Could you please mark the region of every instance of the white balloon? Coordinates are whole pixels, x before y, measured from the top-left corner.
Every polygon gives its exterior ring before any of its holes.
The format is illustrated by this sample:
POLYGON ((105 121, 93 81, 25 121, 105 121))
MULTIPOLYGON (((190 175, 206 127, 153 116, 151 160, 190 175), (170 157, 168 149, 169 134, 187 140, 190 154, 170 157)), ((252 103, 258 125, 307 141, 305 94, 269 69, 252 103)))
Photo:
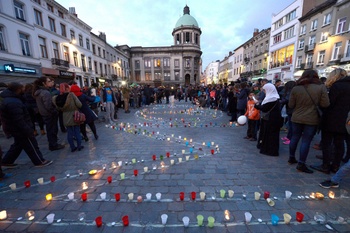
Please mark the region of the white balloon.
POLYGON ((243 116, 238 117, 237 122, 241 125, 242 125, 246 124, 247 120, 246 116, 242 115, 243 116))

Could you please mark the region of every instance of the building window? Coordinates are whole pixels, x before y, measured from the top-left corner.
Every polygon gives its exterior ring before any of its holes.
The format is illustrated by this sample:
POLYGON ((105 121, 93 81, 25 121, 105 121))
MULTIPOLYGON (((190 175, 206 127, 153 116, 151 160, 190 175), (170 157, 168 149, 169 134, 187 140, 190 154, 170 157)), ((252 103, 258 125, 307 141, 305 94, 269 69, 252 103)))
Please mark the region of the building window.
POLYGON ((324 42, 328 41, 328 37, 329 33, 327 32, 322 32, 321 35, 320 42, 324 42))
POLYGON ((58 16, 63 19, 64 17, 64 16, 63 12, 59 11, 58 12, 58 16))
POLYGON ((339 57, 340 47, 341 49, 342 42, 337 42, 339 43, 336 43, 333 49, 332 59, 330 60, 337 60, 339 57))
POLYGON ((72 29, 71 31, 70 29, 71 40, 74 44, 75 38, 75 33, 72 29))
POLYGON ((171 68, 170 67, 170 58, 164 58, 163 61, 163 67, 171 68))
POLYGON ((88 57, 88 66, 89 70, 92 70, 92 61, 91 57, 88 57))
POLYGON ((175 76, 175 81, 179 81, 180 79, 180 72, 176 71, 174 74, 175 76))
POLYGON ((293 26, 289 28, 284 31, 284 40, 288 39, 294 36, 294 26, 293 26))
POLYGON ((47 52, 46 42, 45 38, 39 37, 39 43, 41 55, 42 58, 46 58, 48 57, 47 52))
POLYGON ((164 72, 164 81, 170 81, 170 72, 164 72))
POLYGON ((140 61, 139 60, 135 60, 135 69, 139 70, 140 68, 140 61))
POLYGON ((311 22, 311 26, 310 31, 313 31, 317 29, 318 19, 316 19, 311 22))
POLYGON ((63 46, 63 50, 64 60, 69 62, 69 48, 67 46, 63 46))
POLYGON ((90 42, 88 38, 86 38, 86 47, 89 51, 90 49, 90 42))
POLYGON ((281 19, 275 22, 274 25, 274 29, 277 29, 283 25, 283 18, 281 18, 281 19))
POLYGON ((73 52, 73 56, 74 66, 78 67, 78 61, 77 56, 77 52, 73 52))
POLYGON ((29 36, 25 34, 21 33, 19 33, 20 39, 21 44, 22 54, 26 56, 31 56, 30 52, 29 41, 29 36))
POLYGON ((299 42, 298 49, 303 49, 304 47, 304 39, 300 39, 299 42))
POLYGON ((94 55, 96 55, 96 53, 95 44, 92 44, 92 50, 94 55))
POLYGON ((325 15, 324 18, 323 22, 323 26, 328 25, 331 23, 331 13, 329 13, 325 15))
POLYGON ((53 48, 54 58, 59 59, 60 58, 59 54, 58 43, 54 42, 52 42, 53 48))
POLYGON ((313 48, 314 48, 315 43, 315 39, 316 37, 317 36, 314 35, 310 36, 309 40, 309 44, 308 44, 310 49, 313 48))
POLYGON ((103 53, 103 58, 106 58, 105 54, 105 50, 103 48, 102 55, 103 53))
POLYGON ((145 72, 145 81, 152 81, 152 76, 150 72, 145 72))
POLYGON ((21 20, 25 21, 24 6, 21 2, 15 0, 14 2, 14 6, 16 18, 21 20))
POLYGON ((155 80, 161 80, 161 76, 162 77, 160 72, 155 72, 154 74, 155 80))
POLYGON ((35 23, 38 25, 43 27, 42 13, 39 11, 35 9, 34 8, 35 23))
POLYGON ((257 56, 259 53, 259 46, 257 46, 255 48, 256 52, 255 52, 257 56))
POLYGON ((54 12, 53 7, 52 5, 48 4, 47 5, 48 12, 49 11, 53 13, 54 12))
POLYGON ((144 64, 145 68, 151 68, 151 60, 152 59, 148 58, 144 60, 144 64))
POLYGON ((265 44, 265 51, 268 51, 269 49, 269 41, 266 41, 265 44))
POLYGON ((97 48, 98 52, 98 56, 101 57, 101 48, 99 47, 97 48))
POLYGON ((345 32, 346 17, 339 19, 338 22, 336 32, 337 34, 345 32))
POLYGON ((180 67, 180 63, 179 59, 175 59, 174 62, 174 66, 175 68, 179 68, 180 67))
POLYGON ((324 51, 320 51, 318 54, 317 63, 319 65, 323 65, 324 63, 325 54, 325 50, 322 50, 324 51))
POLYGON ((302 25, 300 28, 300 35, 305 35, 306 33, 306 25, 302 25))
POLYGON ((296 10, 293 10, 293 11, 286 15, 286 23, 290 22, 291 21, 296 18, 296 10))
POLYGON ((49 17, 48 20, 49 18, 50 29, 52 32, 56 32, 55 24, 55 20, 53 18, 49 17))
POLYGON ((190 59, 185 59, 185 66, 186 68, 190 68, 191 67, 190 64, 190 59))
POLYGON ((79 44, 82 48, 83 46, 83 39, 82 35, 79 35, 79 44))
POLYGON ((161 67, 161 59, 157 58, 155 58, 154 61, 154 67, 161 67))
POLYGON ((312 64, 313 56, 313 54, 307 54, 306 61, 307 67, 311 68, 312 64))
POLYGON ((97 63, 98 62, 94 61, 94 65, 95 73, 98 74, 98 68, 97 63))
POLYGON ((5 51, 6 49, 5 45, 4 34, 3 29, 4 31, 3 27, 0 27, 0 49, 1 51, 5 51))
POLYGON ((192 33, 188 32, 185 32, 185 43, 190 43, 191 41, 191 37, 192 33))
MULTIPOLYGON (((344 57, 349 58, 350 58, 350 40, 348 40, 347 43, 345 55, 344 57)), ((1 41, 1 37, 0 39, 1 41)))
POLYGON ((278 34, 273 37, 273 43, 275 44, 281 42, 281 36, 282 38, 281 33, 278 34))
POLYGON ((83 71, 86 72, 87 70, 87 68, 85 62, 85 56, 81 54, 81 63, 83 71))
POLYGON ((135 78, 136 82, 140 82, 141 80, 141 75, 140 71, 135 71, 135 78))
POLYGON ((61 23, 60 25, 61 29, 61 35, 65 37, 67 37, 66 32, 66 26, 65 25, 61 23))
POLYGON ((298 56, 296 62, 296 67, 299 68, 301 67, 302 61, 302 56, 298 56))
POLYGON ((33 1, 40 5, 41 4, 41 0, 35 0, 33 1))
POLYGON ((261 55, 264 51, 264 47, 262 42, 260 45, 260 53, 261 55))

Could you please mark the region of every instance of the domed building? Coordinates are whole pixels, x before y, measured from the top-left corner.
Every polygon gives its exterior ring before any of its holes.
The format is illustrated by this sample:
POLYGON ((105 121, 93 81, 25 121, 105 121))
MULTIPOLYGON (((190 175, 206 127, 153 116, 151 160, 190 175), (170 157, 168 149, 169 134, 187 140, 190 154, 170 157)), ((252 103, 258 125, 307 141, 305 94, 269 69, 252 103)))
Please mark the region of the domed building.
POLYGON ((200 83, 201 65, 201 56, 202 52, 200 46, 200 42, 201 30, 195 18, 191 16, 189 7, 186 5, 183 11, 183 15, 177 21, 172 33, 174 45, 166 47, 145 47, 139 46, 130 48, 131 60, 131 81, 139 84, 155 86, 174 86, 194 85, 200 83))

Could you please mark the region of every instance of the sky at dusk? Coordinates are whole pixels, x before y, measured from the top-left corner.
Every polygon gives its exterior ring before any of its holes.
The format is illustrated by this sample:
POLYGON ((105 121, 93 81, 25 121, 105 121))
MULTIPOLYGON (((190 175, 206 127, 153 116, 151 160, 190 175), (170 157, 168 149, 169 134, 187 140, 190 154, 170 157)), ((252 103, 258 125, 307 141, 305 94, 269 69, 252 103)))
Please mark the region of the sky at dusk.
POLYGON ((173 41, 172 32, 178 19, 183 15, 183 9, 187 3, 190 9, 190 15, 196 19, 202 32, 201 39, 201 45, 203 65, 203 70, 211 61, 221 60, 232 51, 252 37, 254 28, 261 30, 271 27, 271 20, 272 14, 277 14, 296 0, 219 0, 213 1, 201 0, 99 0, 55 0, 61 5, 67 9, 74 6, 79 18, 93 28, 92 32, 96 34, 100 32, 106 33, 108 43, 112 46, 126 44, 132 46, 154 47, 157 46, 168 46, 173 45, 173 41))

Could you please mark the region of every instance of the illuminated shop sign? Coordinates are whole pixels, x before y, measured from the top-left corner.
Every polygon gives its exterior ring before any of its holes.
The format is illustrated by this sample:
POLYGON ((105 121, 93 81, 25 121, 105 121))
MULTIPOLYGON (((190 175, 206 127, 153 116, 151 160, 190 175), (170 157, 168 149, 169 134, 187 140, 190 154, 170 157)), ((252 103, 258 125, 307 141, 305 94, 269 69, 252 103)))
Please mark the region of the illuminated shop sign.
POLYGON ((12 64, 6 64, 5 63, 4 68, 5 73, 17 73, 32 74, 36 74, 36 69, 24 68, 20 67, 16 67, 12 64))

